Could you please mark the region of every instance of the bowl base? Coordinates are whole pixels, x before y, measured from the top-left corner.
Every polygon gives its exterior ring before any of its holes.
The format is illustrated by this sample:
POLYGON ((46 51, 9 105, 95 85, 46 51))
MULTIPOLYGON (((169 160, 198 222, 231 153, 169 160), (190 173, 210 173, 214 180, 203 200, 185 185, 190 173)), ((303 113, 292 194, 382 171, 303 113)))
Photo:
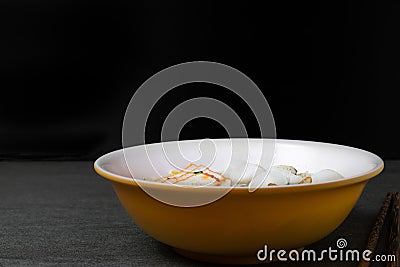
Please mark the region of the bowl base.
MULTIPOLYGON (((229 265, 235 264, 239 265, 248 264, 264 264, 269 262, 273 262, 277 261, 278 260, 275 256, 271 261, 268 259, 264 261, 260 261, 255 255, 253 256, 232 256, 214 255, 204 254, 176 248, 173 248, 175 252, 185 257, 199 261, 211 263, 224 264, 231 264, 229 265)), ((295 249, 299 252, 299 253, 305 248, 303 247, 295 249)))

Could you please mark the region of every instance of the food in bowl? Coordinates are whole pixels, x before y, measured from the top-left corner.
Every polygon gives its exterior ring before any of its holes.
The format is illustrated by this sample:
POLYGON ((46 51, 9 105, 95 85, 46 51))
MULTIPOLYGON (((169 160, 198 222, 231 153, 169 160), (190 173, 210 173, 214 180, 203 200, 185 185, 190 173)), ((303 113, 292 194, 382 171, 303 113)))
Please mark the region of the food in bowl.
POLYGON ((253 178, 258 180, 262 179, 263 181, 262 186, 271 186, 315 183, 328 182, 343 178, 342 174, 330 169, 324 169, 315 173, 309 173, 308 171, 300 173, 293 166, 285 165, 278 165, 272 166, 269 172, 262 167, 256 164, 242 162, 240 163, 234 164, 228 168, 226 172, 220 172, 211 170, 210 168, 203 165, 191 164, 181 170, 171 170, 167 176, 161 177, 156 177, 142 178, 145 180, 173 184, 189 186, 232 186, 237 183, 240 186, 247 186, 251 183, 253 178))
POLYGON ((215 186, 232 186, 232 180, 224 176, 220 173, 214 171, 207 167, 203 165, 197 165, 192 163, 180 171, 176 170, 171 170, 168 176, 162 177, 160 178, 156 177, 144 178, 144 180, 156 181, 157 182, 175 184, 183 185, 200 186, 212 185, 215 186))

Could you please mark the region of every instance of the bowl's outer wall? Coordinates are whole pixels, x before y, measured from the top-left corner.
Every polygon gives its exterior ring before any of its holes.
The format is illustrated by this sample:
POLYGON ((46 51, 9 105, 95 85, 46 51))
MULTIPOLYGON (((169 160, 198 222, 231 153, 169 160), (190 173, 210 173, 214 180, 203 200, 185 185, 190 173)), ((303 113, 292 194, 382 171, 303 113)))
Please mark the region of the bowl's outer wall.
POLYGON ((321 239, 329 234, 341 224, 351 211, 361 194, 367 182, 363 181, 354 184, 312 191, 304 191, 288 194, 270 194, 268 190, 258 190, 252 193, 245 190, 232 191, 222 198, 210 204, 202 206, 189 208, 172 206, 161 202, 151 197, 138 186, 131 186, 123 183, 113 182, 113 187, 125 209, 133 219, 143 230, 156 239, 170 246, 195 252, 213 255, 254 255, 267 244, 268 249, 289 249, 303 247, 321 239))

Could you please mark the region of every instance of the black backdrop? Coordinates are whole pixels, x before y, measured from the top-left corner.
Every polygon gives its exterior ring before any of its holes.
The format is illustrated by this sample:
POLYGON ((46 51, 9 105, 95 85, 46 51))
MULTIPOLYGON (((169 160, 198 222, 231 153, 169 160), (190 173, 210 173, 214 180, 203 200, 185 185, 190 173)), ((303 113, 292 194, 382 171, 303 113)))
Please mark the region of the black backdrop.
MULTIPOLYGON (((302 139, 338 143, 367 149, 387 159, 399 158, 398 99, 395 94, 400 84, 399 48, 400 44, 400 4, 382 2, 340 5, 324 2, 308 2, 264 1, 264 5, 251 1, 235 3, 231 2, 149 1, 37 1, 3 0, 0 4, 0 86, 2 94, 0 108, 0 159, 94 159, 101 154, 121 147, 121 129, 125 108, 135 91, 147 78, 166 67, 187 61, 206 60, 227 64, 245 73, 261 88, 274 113, 278 138, 302 139)), ((148 142, 158 142, 162 121, 174 105, 193 96, 210 96, 226 101, 246 121, 250 136, 258 136, 256 124, 248 108, 231 97, 226 90, 203 84, 192 84, 175 89, 159 102, 149 121, 148 142)), ((197 119, 185 126, 181 134, 182 139, 226 136, 223 128, 216 123, 205 119, 197 119)))

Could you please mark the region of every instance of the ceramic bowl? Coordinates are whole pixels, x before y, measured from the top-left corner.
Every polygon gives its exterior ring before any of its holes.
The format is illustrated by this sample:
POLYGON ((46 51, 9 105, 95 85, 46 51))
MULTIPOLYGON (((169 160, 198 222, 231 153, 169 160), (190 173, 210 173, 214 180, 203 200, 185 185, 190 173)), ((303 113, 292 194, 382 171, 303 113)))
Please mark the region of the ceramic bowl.
MULTIPOLYGON (((149 195, 148 190, 162 196, 187 197, 196 198, 217 192, 225 189, 217 187, 188 188, 154 182, 139 182, 132 178, 131 172, 138 179, 155 174, 143 153, 144 147, 155 161, 151 162, 166 172, 171 168, 167 159, 162 156, 162 143, 133 147, 108 153, 96 160, 94 167, 97 173, 110 181, 123 206, 138 226, 155 239, 172 247, 181 255, 200 260, 221 263, 260 263, 256 256, 258 251, 267 245, 269 249, 300 249, 327 236, 343 222, 356 203, 369 179, 383 171, 383 161, 377 156, 369 152, 352 147, 318 142, 287 140, 274 140, 275 148, 272 165, 282 164, 294 166, 300 170, 316 171, 327 168, 335 170, 343 175, 344 179, 324 183, 265 187, 260 188, 250 193, 247 187, 234 187, 226 195, 208 204, 195 207, 183 207, 167 204, 149 195), (132 162, 134 167, 129 170, 125 160, 132 162)), ((190 151, 198 147, 199 139, 189 141, 178 141, 183 151, 190 151)), ((223 157, 228 139, 214 139, 213 142, 219 146, 219 158, 223 157)), ((244 145, 250 143, 250 149, 258 147, 262 139, 235 139, 244 145)))

